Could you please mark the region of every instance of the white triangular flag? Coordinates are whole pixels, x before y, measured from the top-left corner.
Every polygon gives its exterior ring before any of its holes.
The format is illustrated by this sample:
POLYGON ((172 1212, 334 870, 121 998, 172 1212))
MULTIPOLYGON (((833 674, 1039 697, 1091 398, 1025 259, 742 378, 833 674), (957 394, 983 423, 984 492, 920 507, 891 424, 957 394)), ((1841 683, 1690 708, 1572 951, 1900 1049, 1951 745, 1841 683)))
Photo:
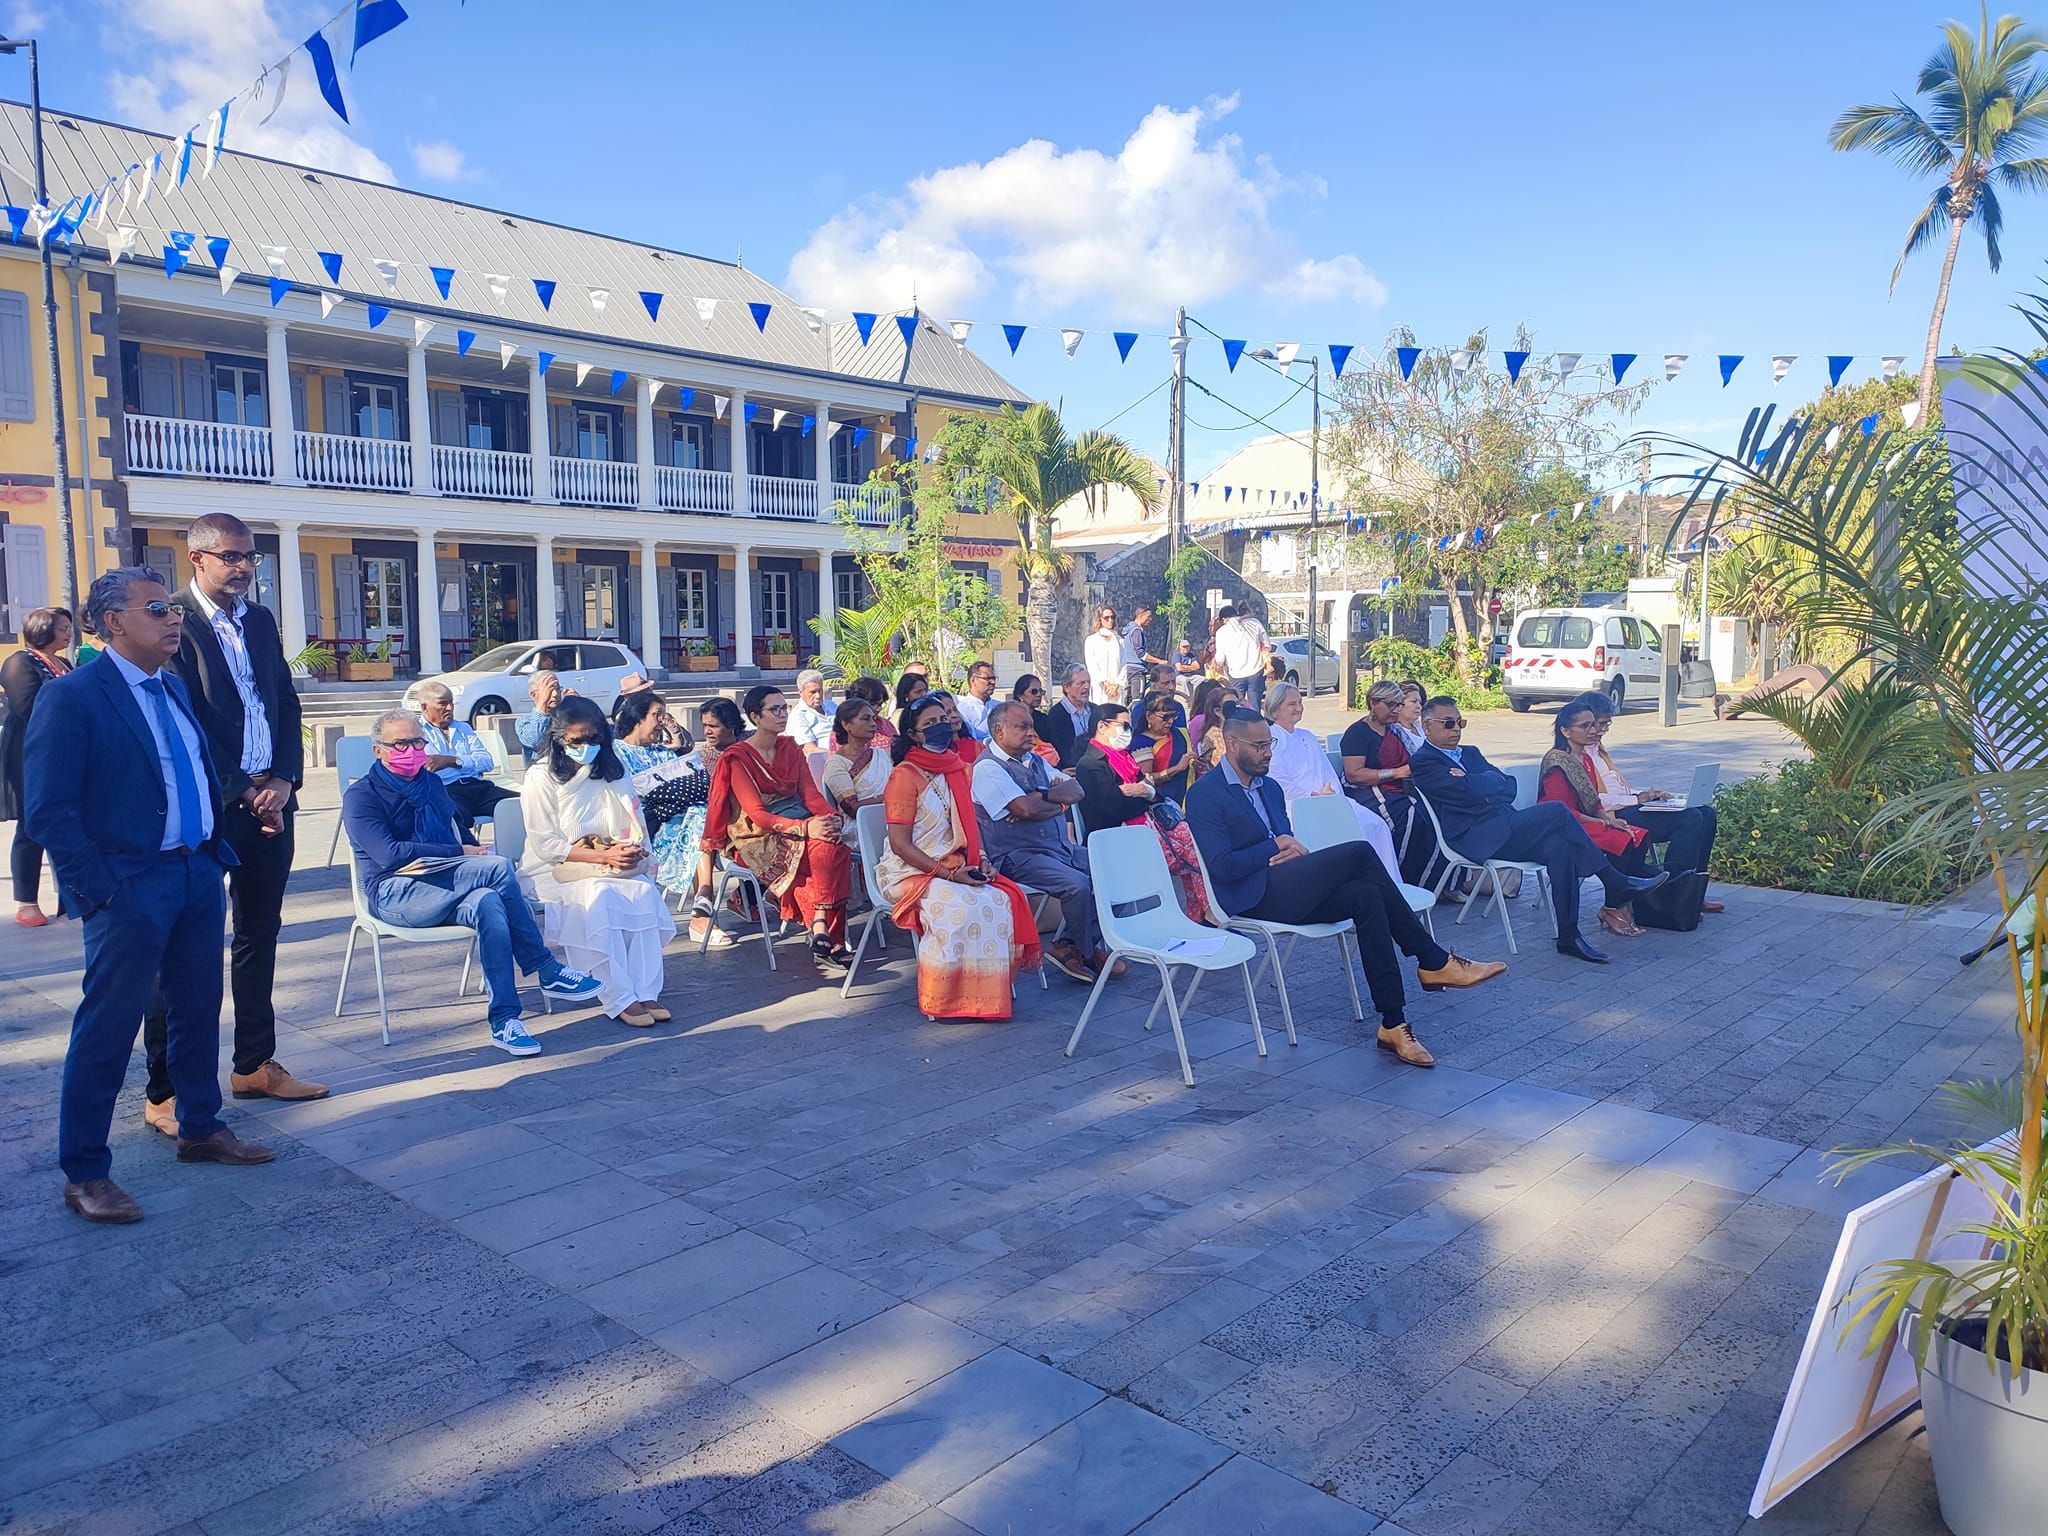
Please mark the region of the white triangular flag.
POLYGON ((1833 451, 1842 435, 1844 429, 1842 424, 1837 424, 1829 430, 1824 439, 1824 449, 1829 452, 1833 451))
POLYGON ((957 345, 964 349, 966 345, 973 322, 956 320, 949 323, 950 332, 957 345))
POLYGON ((415 345, 422 345, 426 338, 435 328, 435 322, 424 318, 415 318, 413 324, 415 345))
POLYGON ((800 312, 807 326, 814 334, 820 332, 826 322, 826 309, 813 307, 800 307, 800 312))
POLYGON ((283 277, 289 248, 277 245, 263 245, 259 247, 273 275, 283 277))
POLYGON ((251 91, 252 101, 262 99, 272 75, 276 77, 275 93, 270 109, 258 122, 258 126, 268 123, 282 104, 289 80, 291 56, 288 55, 260 76, 251 91))
POLYGON ((1560 377, 1568 377, 1576 368, 1583 354, 1573 353, 1555 353, 1553 358, 1560 377))
POLYGON ((1573 520, 1577 520, 1583 513, 1585 509, 1586 503, 1580 502, 1574 505, 1572 516, 1573 520))
POLYGON ((514 343, 507 341, 501 341, 499 348, 501 363, 501 371, 509 367, 509 363, 518 350, 518 346, 514 343))
POLYGON ((221 292, 224 296, 231 290, 235 281, 241 274, 241 269, 232 265, 224 265, 219 269, 218 274, 221 292))
POLYGON ((114 238, 110 243, 112 260, 118 262, 122 257, 130 254, 139 237, 140 231, 135 225, 117 225, 114 238))
POLYGON ((708 329, 712 325, 718 301, 711 298, 697 297, 692 300, 701 323, 708 329))
MULTIPOLYGON (((714 418, 722 420, 725 416, 730 401, 728 396, 720 395, 714 395, 714 418)), ((834 423, 835 431, 838 424, 834 423)))
POLYGON ((771 430, 778 432, 788 413, 786 409, 773 409, 771 413, 771 430))
POLYGON ((594 366, 586 362, 578 362, 575 366, 575 377, 574 382, 576 387, 580 388, 594 366))
POLYGON ((124 218, 129 210, 133 194, 136 166, 131 165, 122 178, 121 187, 121 214, 124 218))
POLYGON ((1902 404, 1900 408, 1901 418, 1906 428, 1910 429, 1915 426, 1920 414, 1920 408, 1917 401, 1910 401, 1902 404))
POLYGON ((1667 382, 1673 381, 1688 359, 1688 354, 1664 354, 1664 362, 1667 382))
POLYGON ((1881 357, 1883 377, 1889 379, 1896 377, 1905 359, 1903 355, 1889 355, 1881 357))
POLYGON ((1083 330, 1077 329, 1061 328, 1061 334, 1062 342, 1067 358, 1073 358, 1079 345, 1085 334, 1083 330))
POLYGON ((602 288, 587 288, 587 293, 591 306, 595 314, 603 316, 610 295, 608 289, 602 288))
POLYGON ((388 291, 395 293, 396 291, 400 262, 390 259, 373 259, 373 263, 388 291))
POLYGON ((1450 359, 1454 375, 1461 377, 1471 369, 1478 354, 1475 350, 1461 349, 1451 353, 1450 359))
POLYGON ((1281 343, 1275 347, 1276 358, 1283 376, 1291 378, 1291 366, 1298 354, 1301 343, 1281 343))
POLYGON ((1185 358, 1188 348, 1189 338, 1177 336, 1169 339, 1170 354, 1177 360, 1185 358))
POLYGON ((887 431, 878 432, 878 451, 887 451, 895 438, 895 433, 887 431))
POLYGON ((844 425, 842 421, 834 420, 828 423, 826 435, 828 441, 837 435, 844 425))
POLYGON ((162 166, 162 154, 158 151, 142 169, 140 187, 140 206, 147 206, 154 188, 155 179, 162 166))
POLYGON ((1772 364, 1772 376, 1774 384, 1782 381, 1789 369, 1796 360, 1796 355, 1773 355, 1771 360, 1772 364))
POLYGON ((342 302, 339 296, 331 292, 323 291, 319 296, 322 318, 330 316, 335 308, 342 302))
POLYGON ((650 405, 657 399, 664 385, 663 381, 656 379, 648 379, 649 393, 648 397, 650 405))
POLYGON ((220 152, 225 125, 221 108, 216 110, 207 121, 205 132, 205 157, 202 168, 202 179, 209 176, 214 168, 220 152))
POLYGON ((486 282, 494 301, 502 308, 507 298, 510 279, 508 275, 485 273, 486 282))

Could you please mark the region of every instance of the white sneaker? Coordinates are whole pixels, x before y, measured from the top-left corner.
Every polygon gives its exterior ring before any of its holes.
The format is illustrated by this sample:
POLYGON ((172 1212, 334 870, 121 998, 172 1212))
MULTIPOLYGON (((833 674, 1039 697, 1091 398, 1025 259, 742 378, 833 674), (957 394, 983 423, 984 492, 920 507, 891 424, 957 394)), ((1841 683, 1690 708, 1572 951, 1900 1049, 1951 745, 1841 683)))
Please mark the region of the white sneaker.
POLYGON ((541 1044, 525 1031, 522 1021, 517 1017, 491 1027, 491 1040, 494 1045, 516 1057, 527 1057, 540 1054, 542 1050, 541 1044))

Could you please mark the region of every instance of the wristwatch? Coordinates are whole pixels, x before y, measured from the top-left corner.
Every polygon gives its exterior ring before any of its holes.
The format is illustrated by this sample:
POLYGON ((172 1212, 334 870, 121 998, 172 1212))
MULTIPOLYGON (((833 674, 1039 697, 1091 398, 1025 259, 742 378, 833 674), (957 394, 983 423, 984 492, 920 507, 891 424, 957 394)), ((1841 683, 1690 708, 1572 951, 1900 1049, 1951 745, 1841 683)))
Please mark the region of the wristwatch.
POLYGON ((274 775, 271 769, 266 769, 253 772, 249 775, 251 785, 261 786, 267 783, 274 775))

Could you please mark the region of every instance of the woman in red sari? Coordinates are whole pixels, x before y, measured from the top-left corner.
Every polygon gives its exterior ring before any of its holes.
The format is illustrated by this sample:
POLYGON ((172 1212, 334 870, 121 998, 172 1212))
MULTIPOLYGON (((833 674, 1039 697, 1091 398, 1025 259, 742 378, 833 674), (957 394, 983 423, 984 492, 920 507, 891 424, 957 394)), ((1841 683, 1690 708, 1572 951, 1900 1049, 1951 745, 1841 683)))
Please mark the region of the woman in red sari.
POLYGON ((743 697, 742 712, 755 728, 751 735, 721 754, 710 790, 704 846, 738 859, 778 901, 781 917, 801 919, 810 929, 813 958, 844 968, 853 956, 845 941, 851 858, 841 838, 841 818, 811 775, 804 753, 784 732, 789 710, 781 691, 769 685, 756 685, 743 697))
MULTIPOLYGON (((1555 719, 1553 748, 1544 754, 1540 766, 1540 799, 1562 802, 1573 812, 1591 840, 1622 873, 1633 876, 1643 874, 1649 832, 1628 823, 1616 815, 1615 798, 1606 787, 1599 737, 1606 731, 1606 721, 1579 699, 1561 707, 1555 719)), ((1635 923, 1629 906, 1602 907, 1597 916, 1602 927, 1616 936, 1638 936, 1647 931, 1635 923)))

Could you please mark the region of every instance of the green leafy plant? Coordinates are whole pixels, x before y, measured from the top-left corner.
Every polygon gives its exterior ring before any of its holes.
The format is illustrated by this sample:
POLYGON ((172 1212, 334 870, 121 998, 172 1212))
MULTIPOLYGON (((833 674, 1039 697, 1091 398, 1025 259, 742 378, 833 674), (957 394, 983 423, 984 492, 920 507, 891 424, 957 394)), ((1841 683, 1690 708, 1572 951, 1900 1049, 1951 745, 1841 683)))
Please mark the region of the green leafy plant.
POLYGON ((1498 671, 1477 654, 1477 643, 1465 649, 1465 672, 1459 669, 1456 637, 1449 636, 1433 650, 1396 637, 1383 637, 1368 643, 1365 654, 1369 669, 1358 678, 1355 708, 1365 708, 1365 692, 1377 678, 1420 682, 1428 696, 1449 696, 1457 701, 1461 710, 1487 710, 1508 708, 1508 698, 1498 685, 1498 671))
POLYGON ((1182 638, 1193 638, 1189 629, 1193 613, 1193 598, 1188 584, 1205 569, 1209 556, 1198 544, 1183 543, 1168 562, 1164 574, 1168 593, 1159 610, 1169 623, 1168 645, 1170 649, 1182 638))
POLYGON ((715 643, 707 636, 685 638, 682 642, 682 654, 689 657, 705 658, 716 657, 719 653, 715 643))
POLYGON ((321 678, 336 669, 336 658, 334 650, 326 641, 315 639, 309 641, 298 653, 288 659, 287 665, 293 672, 321 678))
POLYGON ((1745 711, 1773 720, 1797 738, 1812 755, 1813 764, 1829 787, 1844 790, 1863 783, 1879 771, 1915 776, 1917 788, 1939 778, 1944 760, 1955 755, 1944 724, 1919 688, 1894 675, 1846 678, 1838 674, 1828 686, 1809 698, 1788 690, 1745 705, 1745 711))
POLYGON ((345 653, 344 659, 351 664, 367 664, 372 658, 371 653, 368 647, 361 643, 350 644, 345 653))

